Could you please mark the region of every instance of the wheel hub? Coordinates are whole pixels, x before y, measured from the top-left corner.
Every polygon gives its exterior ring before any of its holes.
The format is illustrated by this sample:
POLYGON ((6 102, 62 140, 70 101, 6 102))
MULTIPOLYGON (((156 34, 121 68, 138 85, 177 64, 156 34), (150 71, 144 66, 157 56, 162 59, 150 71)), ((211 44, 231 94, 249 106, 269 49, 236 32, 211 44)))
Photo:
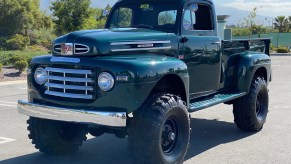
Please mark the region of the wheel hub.
POLYGON ((175 147, 177 142, 178 128, 176 121, 172 118, 173 119, 168 119, 165 124, 163 128, 162 136, 161 141, 162 141, 161 145, 163 150, 165 154, 169 154, 172 153, 175 147))

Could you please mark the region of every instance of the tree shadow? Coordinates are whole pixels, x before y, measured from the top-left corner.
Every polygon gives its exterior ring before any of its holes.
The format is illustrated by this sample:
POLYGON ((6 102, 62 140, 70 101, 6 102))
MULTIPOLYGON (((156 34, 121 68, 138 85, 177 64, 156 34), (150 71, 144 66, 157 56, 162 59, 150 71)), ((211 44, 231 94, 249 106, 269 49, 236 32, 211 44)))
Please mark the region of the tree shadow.
MULTIPOLYGON (((127 149, 127 139, 119 139, 112 135, 107 134, 100 137, 91 139, 85 142, 78 152, 70 155, 60 156, 56 156, 46 155, 42 153, 38 152, 17 157, 1 161, 1 164, 36 163, 46 164, 57 163, 66 163, 75 164, 84 163, 89 164, 93 163, 104 164, 113 163, 124 164, 128 164, 132 163, 130 155, 127 149)), ((190 159, 210 149, 219 145, 235 141, 249 136, 254 133, 249 133, 243 132, 237 128, 234 123, 225 122, 223 121, 191 118, 191 125, 192 131, 190 141, 191 145, 186 156, 185 160, 190 159)))
POLYGON ((5 73, 4 76, 9 77, 17 77, 21 76, 21 72, 18 71, 18 72, 5 73))

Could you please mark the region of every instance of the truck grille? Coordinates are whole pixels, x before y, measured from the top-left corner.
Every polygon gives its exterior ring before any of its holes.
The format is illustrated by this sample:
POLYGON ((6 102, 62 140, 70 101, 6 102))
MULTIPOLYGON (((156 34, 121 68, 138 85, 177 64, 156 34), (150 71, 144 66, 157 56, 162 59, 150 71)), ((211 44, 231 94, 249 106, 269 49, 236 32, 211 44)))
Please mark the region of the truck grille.
POLYGON ((82 99, 93 99, 94 87, 94 80, 92 71, 90 70, 71 69, 55 68, 48 67, 44 69, 47 71, 48 77, 48 81, 45 85, 46 89, 45 94, 53 96, 69 98, 82 99))

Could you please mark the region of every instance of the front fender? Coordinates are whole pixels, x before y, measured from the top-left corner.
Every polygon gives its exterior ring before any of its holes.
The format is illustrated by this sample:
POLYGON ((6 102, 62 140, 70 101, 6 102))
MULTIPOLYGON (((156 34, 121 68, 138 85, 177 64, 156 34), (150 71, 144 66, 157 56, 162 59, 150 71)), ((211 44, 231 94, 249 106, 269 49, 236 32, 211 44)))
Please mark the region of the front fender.
POLYGON ((269 56, 265 54, 254 52, 245 52, 247 53, 242 53, 240 56, 240 61, 238 69, 238 80, 237 87, 239 91, 248 93, 249 91, 252 80, 258 69, 263 68, 266 72, 267 79, 265 79, 267 83, 269 82, 271 74, 271 60, 269 56))
POLYGON ((29 101, 36 103, 44 103, 53 104, 64 107, 87 108, 94 110, 111 111, 120 111, 130 113, 136 110, 144 103, 159 80, 161 80, 165 75, 174 74, 180 77, 184 84, 185 89, 187 89, 189 80, 187 67, 185 63, 179 59, 158 54, 131 54, 125 56, 117 55, 113 56, 85 57, 76 57, 64 58, 58 62, 54 62, 53 58, 58 58, 60 57, 46 56, 38 57, 33 59, 30 65, 30 69, 34 72, 37 67, 48 67, 46 66, 65 68, 94 68, 97 80, 100 73, 104 71, 109 72, 116 78, 119 76, 128 76, 127 81, 116 80, 114 87, 110 91, 106 92, 101 91, 96 84, 97 94, 93 100, 88 101, 74 100, 76 101, 69 100, 65 100, 61 98, 52 98, 44 94, 45 88, 44 86, 40 86, 35 83, 33 79, 33 74, 28 75, 28 83, 29 101), (77 59, 78 62, 72 62, 77 59))

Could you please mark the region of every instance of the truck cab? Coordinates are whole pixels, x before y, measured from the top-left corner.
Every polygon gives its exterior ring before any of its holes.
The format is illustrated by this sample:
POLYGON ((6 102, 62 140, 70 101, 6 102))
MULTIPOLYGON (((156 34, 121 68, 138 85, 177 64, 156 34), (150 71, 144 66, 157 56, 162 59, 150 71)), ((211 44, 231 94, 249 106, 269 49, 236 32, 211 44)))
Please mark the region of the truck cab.
POLYGON ((97 137, 105 133, 112 133, 121 138, 128 137, 129 147, 134 163, 182 163, 187 152, 190 136, 190 122, 189 113, 201 110, 222 103, 233 105, 234 121, 240 129, 248 131, 257 131, 261 130, 266 120, 268 109, 268 84, 271 79, 271 60, 269 54, 270 39, 238 40, 221 40, 217 31, 217 22, 214 4, 211 0, 120 0, 113 6, 104 29, 76 31, 56 38, 53 43, 52 54, 42 56, 34 58, 29 65, 28 84, 28 101, 19 100, 18 107, 19 112, 29 116, 28 125, 29 137, 40 151, 49 154, 64 154, 76 151, 85 139, 87 132, 97 137))

